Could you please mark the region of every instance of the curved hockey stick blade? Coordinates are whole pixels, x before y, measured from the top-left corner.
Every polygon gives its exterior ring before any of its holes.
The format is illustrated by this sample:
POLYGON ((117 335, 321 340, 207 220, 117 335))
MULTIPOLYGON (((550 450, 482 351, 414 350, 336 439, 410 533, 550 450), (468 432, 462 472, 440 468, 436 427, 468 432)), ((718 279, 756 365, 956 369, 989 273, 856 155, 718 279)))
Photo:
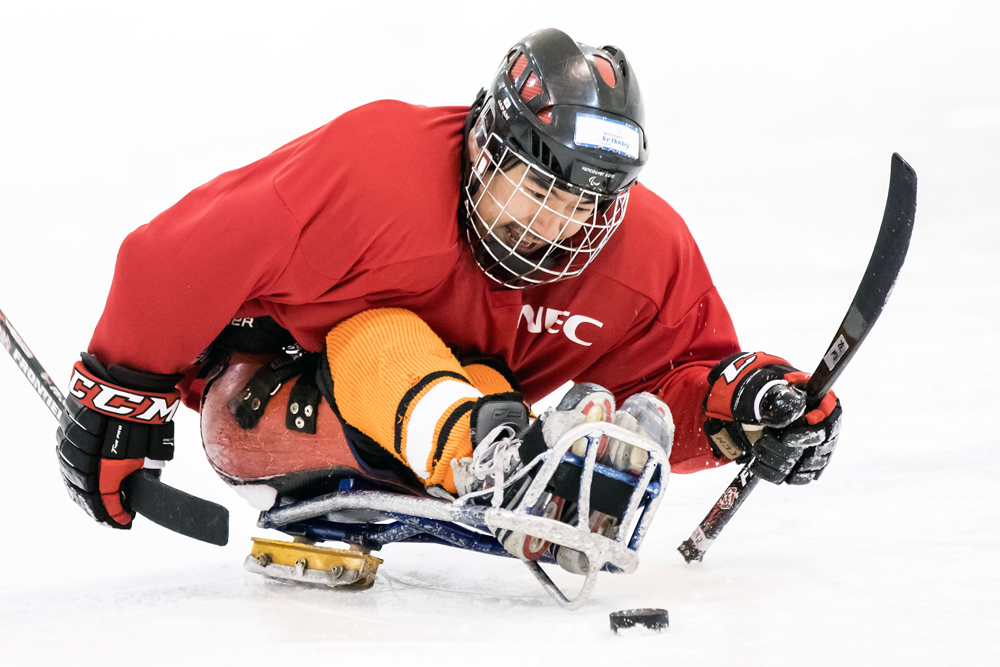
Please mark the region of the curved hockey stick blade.
POLYGON ((170 530, 201 541, 220 546, 228 544, 229 526, 229 512, 225 507, 189 494, 165 484, 147 470, 139 470, 127 477, 122 484, 127 501, 138 513, 157 524, 170 530))
MULTIPOLYGON (((868 266, 846 315, 825 355, 806 386, 807 401, 811 409, 819 403, 851 360, 884 308, 897 279, 908 249, 915 218, 917 177, 914 171, 897 152, 892 155, 889 188, 881 226, 868 266)), ((724 492, 690 537, 677 548, 687 562, 700 561, 723 529, 756 486, 758 479, 747 464, 724 492)))
POLYGON ((806 390, 812 408, 824 397, 857 351, 880 315, 894 287, 908 250, 915 219, 917 177, 913 169, 895 152, 892 157, 889 189, 881 227, 870 260, 852 303, 831 344, 807 385, 806 390))

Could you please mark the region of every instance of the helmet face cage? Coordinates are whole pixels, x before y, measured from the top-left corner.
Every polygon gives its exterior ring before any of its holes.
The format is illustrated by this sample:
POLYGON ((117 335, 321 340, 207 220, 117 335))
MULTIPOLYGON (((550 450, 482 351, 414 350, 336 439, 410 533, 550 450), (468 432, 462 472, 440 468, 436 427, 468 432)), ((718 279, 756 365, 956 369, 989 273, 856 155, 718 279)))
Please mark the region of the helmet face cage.
POLYGON ((468 219, 467 234, 477 262, 488 277, 508 288, 521 289, 577 276, 590 264, 620 224, 624 216, 628 200, 628 189, 615 194, 603 194, 571 185, 522 155, 492 132, 487 138, 478 155, 473 155, 470 172, 463 192, 468 219))

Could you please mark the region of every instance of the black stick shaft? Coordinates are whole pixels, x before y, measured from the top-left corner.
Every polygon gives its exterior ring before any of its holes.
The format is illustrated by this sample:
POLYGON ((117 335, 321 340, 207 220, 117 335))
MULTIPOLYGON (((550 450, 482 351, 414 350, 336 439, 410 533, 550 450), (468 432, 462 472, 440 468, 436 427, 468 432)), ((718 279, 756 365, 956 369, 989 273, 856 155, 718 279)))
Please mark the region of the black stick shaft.
MULTIPOLYGON (((157 524, 189 537, 213 544, 224 546, 228 541, 228 510, 220 505, 190 495, 163 483, 149 471, 138 470, 127 477, 122 483, 128 501, 137 512, 157 524)), ((2 312, 0 310, 0 343, 8 352, 46 406, 58 421, 62 416, 64 398, 47 373, 2 312)))
MULTIPOLYGON (((881 226, 872 255, 854 298, 830 346, 806 386, 807 404, 811 409, 816 407, 854 356, 881 313, 893 288, 906 256, 915 218, 916 196, 916 173, 897 153, 892 155, 889 190, 881 226)), ((751 471, 752 462, 743 468, 689 538, 678 547, 686 562, 701 561, 708 549, 757 485, 758 479, 751 471)))
POLYGON ((759 478, 751 472, 749 463, 739 473, 689 538, 683 542, 678 548, 687 563, 694 560, 701 561, 704 555, 725 526, 759 482, 759 478))

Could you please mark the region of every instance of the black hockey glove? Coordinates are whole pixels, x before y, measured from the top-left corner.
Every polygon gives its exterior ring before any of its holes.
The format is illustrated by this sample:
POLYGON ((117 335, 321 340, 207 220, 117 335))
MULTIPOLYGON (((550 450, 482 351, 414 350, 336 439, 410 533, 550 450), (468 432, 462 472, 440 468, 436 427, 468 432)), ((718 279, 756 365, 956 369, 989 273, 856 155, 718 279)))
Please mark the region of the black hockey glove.
POLYGON ((135 512, 125 503, 120 486, 126 476, 143 467, 158 468, 173 457, 173 417, 180 403, 179 393, 175 388, 182 375, 163 375, 132 370, 121 366, 104 367, 93 355, 83 354, 82 360, 74 365, 64 412, 57 431, 57 451, 62 478, 71 498, 96 520, 116 528, 129 529, 135 512))
POLYGON ((705 431, 715 455, 742 463, 751 462, 751 471, 764 480, 774 483, 804 484, 819 478, 835 448, 840 429, 841 407, 834 393, 829 391, 817 408, 808 412, 804 387, 810 376, 792 367, 782 358, 758 352, 736 354, 724 359, 711 370, 708 377, 710 388, 705 400, 705 431))

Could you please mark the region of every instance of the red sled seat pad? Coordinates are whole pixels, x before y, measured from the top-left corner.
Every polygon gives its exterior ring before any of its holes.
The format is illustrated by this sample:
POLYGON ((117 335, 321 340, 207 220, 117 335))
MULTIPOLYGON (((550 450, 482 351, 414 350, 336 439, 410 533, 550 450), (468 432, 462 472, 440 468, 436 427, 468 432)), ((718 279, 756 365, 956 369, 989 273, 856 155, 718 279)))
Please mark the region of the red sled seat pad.
POLYGON ((351 451, 337 417, 325 401, 319 403, 317 417, 317 434, 311 434, 292 431, 286 428, 285 415, 290 393, 299 378, 286 382, 271 398, 263 415, 253 429, 245 430, 238 425, 227 407, 229 399, 243 389, 257 370, 274 357, 267 355, 251 355, 234 353, 226 370, 212 382, 201 406, 201 435, 206 456, 213 467, 223 478, 239 483, 259 481, 287 474, 341 468, 357 469, 358 465, 351 451))

